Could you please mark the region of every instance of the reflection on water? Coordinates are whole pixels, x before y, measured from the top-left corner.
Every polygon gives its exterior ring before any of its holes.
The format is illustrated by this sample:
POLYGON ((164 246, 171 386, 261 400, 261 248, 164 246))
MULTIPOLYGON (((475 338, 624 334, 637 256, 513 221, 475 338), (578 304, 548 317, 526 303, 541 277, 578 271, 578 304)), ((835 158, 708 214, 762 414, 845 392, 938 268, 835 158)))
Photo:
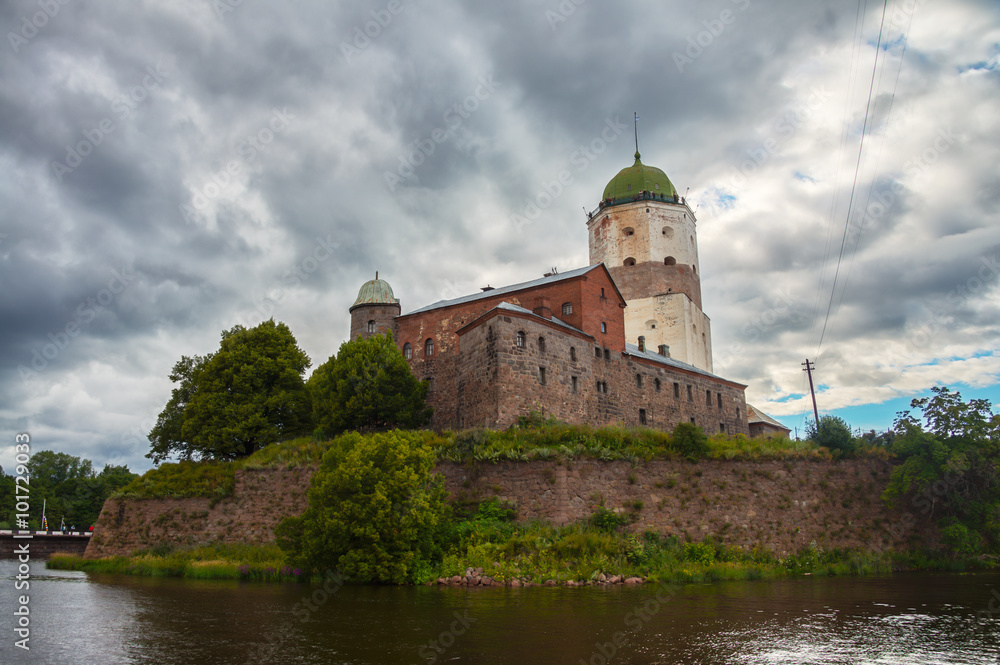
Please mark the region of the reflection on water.
MULTIPOLYGON (((131 578, 37 570, 31 581, 31 652, 13 648, 13 616, 4 610, 0 663, 74 663, 241 664, 257 662, 383 664, 450 663, 571 664, 584 663, 736 665, 774 663, 816 664, 997 665, 1000 652, 1000 613, 979 625, 976 613, 987 609, 1000 575, 935 575, 856 579, 806 579, 685 586, 675 590, 653 587, 492 589, 363 587, 272 585, 131 578)), ((0 561, 0 607, 15 608, 15 562, 0 561)))

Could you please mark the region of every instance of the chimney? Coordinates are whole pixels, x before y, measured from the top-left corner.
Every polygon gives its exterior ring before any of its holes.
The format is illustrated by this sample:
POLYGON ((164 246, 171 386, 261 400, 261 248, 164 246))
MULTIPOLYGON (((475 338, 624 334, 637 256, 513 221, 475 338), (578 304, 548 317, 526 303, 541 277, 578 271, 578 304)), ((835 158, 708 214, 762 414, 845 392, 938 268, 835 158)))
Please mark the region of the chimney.
POLYGON ((667 345, 659 345, 658 351, 661 356, 669 358, 670 357, 669 346, 667 345))
POLYGON ((537 297, 534 302, 532 309, 533 313, 544 318, 548 319, 552 318, 551 304, 549 298, 545 297, 537 297))
POLYGON ((638 347, 640 352, 645 352, 645 337, 643 336, 639 336, 638 341, 638 347))

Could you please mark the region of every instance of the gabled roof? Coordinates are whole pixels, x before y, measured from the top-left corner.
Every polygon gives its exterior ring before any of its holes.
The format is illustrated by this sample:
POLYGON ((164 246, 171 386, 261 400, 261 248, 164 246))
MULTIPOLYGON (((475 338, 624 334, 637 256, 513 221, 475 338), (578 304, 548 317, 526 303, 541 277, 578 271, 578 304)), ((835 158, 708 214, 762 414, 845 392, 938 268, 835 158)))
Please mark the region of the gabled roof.
POLYGON ((513 313, 526 318, 530 318, 536 320, 541 323, 556 327, 560 327, 592 341, 594 337, 582 331, 555 317, 550 318, 542 317, 525 308, 505 302, 502 302, 491 309, 459 329, 456 333, 460 335, 469 329, 478 325, 487 319, 502 311, 513 313))
POLYGON ((748 424, 759 423, 765 424, 790 432, 792 429, 785 426, 762 411, 759 410, 748 403, 747 408, 748 424))
POLYGON ((640 351, 638 346, 630 343, 626 343, 626 353, 631 356, 653 361, 673 368, 708 377, 714 380, 735 386, 746 387, 745 384, 740 384, 711 373, 694 366, 649 350, 644 351, 640 351))
POLYGON ((539 279, 472 294, 449 300, 441 300, 408 313, 404 316, 410 315, 495 297, 501 295, 511 294, 519 291, 531 289, 581 277, 597 269, 603 269, 608 277, 622 303, 626 303, 603 263, 572 270, 567 272, 550 275, 539 279))

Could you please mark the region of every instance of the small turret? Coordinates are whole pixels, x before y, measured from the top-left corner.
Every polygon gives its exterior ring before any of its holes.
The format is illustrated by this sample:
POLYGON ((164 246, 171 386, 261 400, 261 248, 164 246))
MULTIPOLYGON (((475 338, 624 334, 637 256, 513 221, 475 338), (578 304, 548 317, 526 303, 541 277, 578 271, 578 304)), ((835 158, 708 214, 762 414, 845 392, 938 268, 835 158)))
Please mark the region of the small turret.
POLYGON ((376 334, 382 334, 388 331, 394 331, 395 319, 400 315, 401 309, 399 302, 394 296, 392 288, 386 281, 379 279, 377 271, 375 279, 367 282, 360 289, 356 300, 349 310, 351 317, 351 325, 350 338, 355 340, 359 337, 367 338, 376 334))

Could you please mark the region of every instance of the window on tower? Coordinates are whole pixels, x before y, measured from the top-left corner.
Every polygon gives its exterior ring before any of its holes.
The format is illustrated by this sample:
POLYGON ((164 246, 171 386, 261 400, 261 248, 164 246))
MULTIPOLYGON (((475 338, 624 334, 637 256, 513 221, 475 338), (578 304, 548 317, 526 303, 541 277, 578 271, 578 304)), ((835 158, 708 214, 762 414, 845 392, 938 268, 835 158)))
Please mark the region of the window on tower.
POLYGON ((631 227, 625 227, 623 230, 623 235, 627 237, 629 236, 633 236, 634 234, 634 229, 631 227))
POLYGON ((670 266, 676 265, 676 260, 675 258, 671 256, 667 256, 664 260, 664 264, 670 266))
POLYGON ((519 348, 524 348, 526 339, 525 333, 523 331, 519 331, 516 335, 516 346, 519 348))
POLYGON ((368 333, 372 334, 376 332, 376 322, 373 320, 369 320, 367 324, 367 329, 368 333))
POLYGON ((624 262, 624 266, 635 266, 636 262, 636 259, 632 257, 627 257, 624 262))
POLYGON ((572 302, 567 302, 562 304, 562 315, 567 316, 572 315, 573 311, 573 306, 572 302))

